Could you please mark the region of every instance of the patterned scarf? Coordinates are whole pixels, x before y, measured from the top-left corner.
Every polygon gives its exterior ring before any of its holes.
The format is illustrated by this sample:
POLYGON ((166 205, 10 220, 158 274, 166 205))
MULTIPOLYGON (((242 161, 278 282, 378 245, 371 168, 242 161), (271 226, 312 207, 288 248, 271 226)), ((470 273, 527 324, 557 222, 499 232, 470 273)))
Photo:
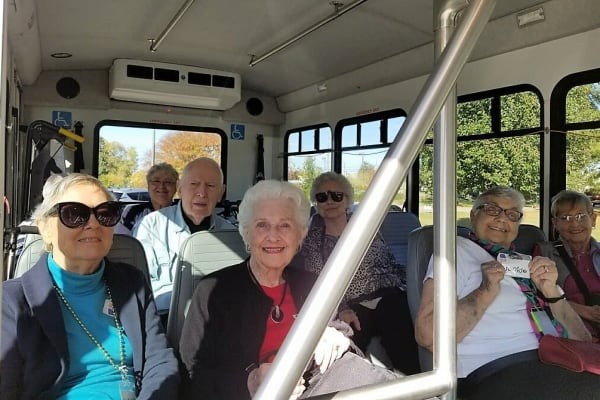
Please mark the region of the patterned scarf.
MULTIPOLYGON (((568 337, 568 332, 562 325, 552 314, 548 304, 538 295, 538 291, 533 281, 528 278, 513 277, 526 297, 527 301, 526 306, 531 326, 539 341, 543 334, 533 316, 533 311, 540 308, 546 312, 558 334, 563 337, 568 337)), ((496 244, 484 239, 480 239, 472 232, 470 232, 468 238, 480 246, 496 259, 499 253, 506 253, 510 255, 517 253, 513 244, 507 249, 498 244, 496 244)))

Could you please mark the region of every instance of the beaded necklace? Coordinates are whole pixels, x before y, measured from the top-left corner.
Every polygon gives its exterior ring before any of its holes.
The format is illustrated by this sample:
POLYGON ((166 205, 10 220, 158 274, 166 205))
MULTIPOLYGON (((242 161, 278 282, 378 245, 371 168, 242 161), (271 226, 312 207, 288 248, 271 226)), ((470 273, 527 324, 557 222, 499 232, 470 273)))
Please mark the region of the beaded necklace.
POLYGON ((125 363, 125 345, 123 335, 123 330, 118 318, 117 310, 114 306, 110 289, 108 285, 104 281, 108 300, 113 307, 113 311, 112 313, 117 331, 120 349, 120 365, 117 365, 108 352, 98 340, 93 335, 84 324, 69 303, 61 290, 56 284, 53 284, 55 290, 58 296, 79 326, 81 327, 84 332, 103 354, 113 368, 115 368, 121 375, 123 381, 127 381, 128 377, 127 375, 128 369, 125 363))

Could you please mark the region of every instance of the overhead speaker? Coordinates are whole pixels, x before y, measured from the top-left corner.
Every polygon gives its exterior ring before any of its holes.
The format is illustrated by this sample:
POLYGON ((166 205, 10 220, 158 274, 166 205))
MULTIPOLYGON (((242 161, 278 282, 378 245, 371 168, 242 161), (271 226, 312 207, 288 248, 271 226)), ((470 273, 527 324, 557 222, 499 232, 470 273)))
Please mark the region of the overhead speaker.
POLYGON ((249 114, 253 116, 257 116, 261 114, 262 114, 264 108, 261 100, 257 98, 253 97, 253 98, 248 99, 246 103, 246 108, 249 114))
POLYGON ((80 87, 78 82, 74 78, 68 77, 63 77, 57 81, 56 86, 56 90, 58 94, 62 97, 66 99, 70 99, 74 98, 78 95, 80 91, 80 87))

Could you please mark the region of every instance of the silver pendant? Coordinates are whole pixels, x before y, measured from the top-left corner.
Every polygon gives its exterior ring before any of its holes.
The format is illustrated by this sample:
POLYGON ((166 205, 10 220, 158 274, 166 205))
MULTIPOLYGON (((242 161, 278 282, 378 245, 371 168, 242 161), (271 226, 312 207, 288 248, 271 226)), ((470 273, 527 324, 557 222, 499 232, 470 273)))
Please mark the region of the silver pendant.
POLYGON ((278 324, 279 323, 283 320, 284 316, 284 314, 283 312, 277 304, 276 306, 274 306, 271 312, 270 317, 273 322, 278 324))

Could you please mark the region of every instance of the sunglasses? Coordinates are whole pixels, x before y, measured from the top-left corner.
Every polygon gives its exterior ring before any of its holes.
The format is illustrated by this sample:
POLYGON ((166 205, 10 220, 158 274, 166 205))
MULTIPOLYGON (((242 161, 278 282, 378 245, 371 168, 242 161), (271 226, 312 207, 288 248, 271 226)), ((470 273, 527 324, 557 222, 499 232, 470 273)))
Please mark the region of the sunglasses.
POLYGON ((91 208, 79 202, 64 202, 58 203, 51 208, 47 215, 58 215, 59 219, 63 225, 69 228, 77 228, 85 225, 89 220, 92 212, 100 225, 107 227, 113 227, 119 222, 121 215, 121 211, 122 205, 115 201, 108 201, 100 204, 95 207, 91 208))
POLYGON ((342 201, 344 197, 344 193, 342 192, 326 191, 326 192, 315 193, 315 198, 317 202, 322 203, 326 202, 329 196, 335 202, 340 202, 342 201))

